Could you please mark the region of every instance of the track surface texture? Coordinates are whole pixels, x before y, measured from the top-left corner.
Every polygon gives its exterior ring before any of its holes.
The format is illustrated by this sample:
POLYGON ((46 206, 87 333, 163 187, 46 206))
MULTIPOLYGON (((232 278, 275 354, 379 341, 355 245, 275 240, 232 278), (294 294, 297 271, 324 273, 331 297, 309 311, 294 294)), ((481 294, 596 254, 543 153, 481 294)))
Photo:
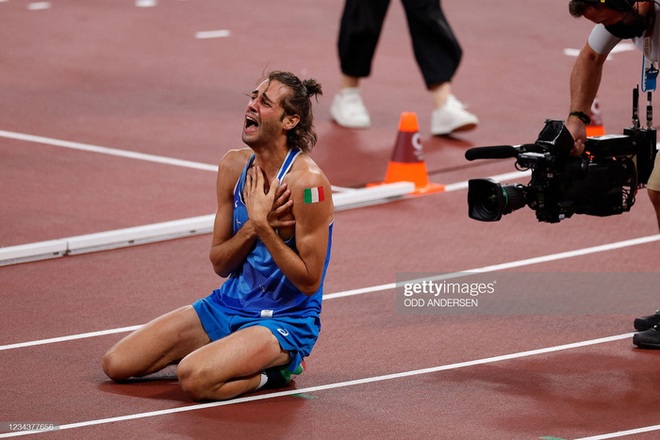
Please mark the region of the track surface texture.
MULTIPOLYGON (((632 346, 633 319, 660 308, 658 266, 660 247, 653 209, 643 189, 630 213, 602 218, 577 215, 557 224, 538 223, 531 209, 523 208, 494 223, 477 222, 467 217, 467 190, 461 186, 444 192, 336 212, 332 262, 327 275, 321 337, 307 362, 309 370, 285 389, 253 394, 227 402, 196 404, 178 387, 174 366, 146 380, 117 385, 105 378, 99 362, 104 352, 132 328, 206 295, 222 283, 207 260, 211 234, 1 267, 2 317, 0 336, 0 438, 13 434, 10 423, 48 423, 60 429, 27 436, 47 439, 135 438, 186 439, 235 438, 349 439, 577 439, 635 430, 625 438, 656 439, 659 434, 660 353, 632 346), (473 309, 446 308, 419 313, 397 306, 402 293, 393 286, 401 276, 454 274, 481 270, 480 279, 497 287, 473 309)), ((413 57, 402 5, 392 1, 371 75, 361 86, 374 125, 368 130, 349 130, 332 123, 328 111, 340 77, 335 45, 342 2, 331 0, 266 2, 198 0, 119 1, 113 0, 31 2, 0 0, 0 92, 0 247, 8 247, 211 214, 215 212, 215 166, 227 150, 241 147, 240 134, 248 94, 267 70, 286 70, 319 80, 325 89, 315 111, 319 141, 312 154, 335 186, 355 189, 382 180, 392 152, 401 112, 416 112, 430 181, 448 185, 515 171, 512 159, 467 162, 463 156, 469 147, 534 142, 546 119, 563 119, 568 111, 568 79, 574 58, 564 50, 581 48, 592 26, 569 16, 565 2, 538 2, 523 8, 513 0, 442 3, 465 52, 453 91, 482 121, 476 130, 451 137, 429 136, 431 104, 413 57), (143 160, 154 155, 207 166, 196 167, 143 160), (83 145, 150 155, 133 158, 78 146, 83 145), (227 30, 220 38, 201 38, 199 32, 227 30)), ((640 53, 621 50, 608 61, 599 98, 607 133, 618 133, 630 124, 631 91, 639 80, 640 53)))

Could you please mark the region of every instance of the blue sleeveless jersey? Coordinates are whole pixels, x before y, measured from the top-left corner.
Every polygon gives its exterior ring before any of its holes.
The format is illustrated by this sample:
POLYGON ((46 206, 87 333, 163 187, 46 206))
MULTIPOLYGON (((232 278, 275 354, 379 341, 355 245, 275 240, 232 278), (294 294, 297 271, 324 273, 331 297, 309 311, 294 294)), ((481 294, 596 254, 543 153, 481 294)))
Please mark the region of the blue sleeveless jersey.
MULTIPOLYGON (((323 284, 329 262, 332 239, 332 222, 329 226, 328 244, 320 287, 313 295, 308 296, 303 293, 290 282, 275 263, 265 245, 258 238, 252 250, 242 264, 221 287, 213 292, 212 299, 232 312, 244 316, 269 318, 279 316, 300 317, 318 317, 321 311, 323 284)), ((247 172, 254 159, 253 155, 242 172, 234 189, 233 233, 236 233, 249 218, 242 196, 247 172)), ((297 149, 290 150, 277 175, 280 183, 301 151, 297 149)), ((295 235, 285 242, 296 254, 295 235)))

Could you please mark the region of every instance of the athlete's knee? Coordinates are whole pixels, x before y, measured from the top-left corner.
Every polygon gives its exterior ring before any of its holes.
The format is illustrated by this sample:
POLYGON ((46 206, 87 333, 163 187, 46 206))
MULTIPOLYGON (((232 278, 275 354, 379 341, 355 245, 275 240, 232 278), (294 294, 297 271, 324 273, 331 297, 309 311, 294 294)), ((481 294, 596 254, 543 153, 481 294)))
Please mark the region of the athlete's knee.
POLYGON ((177 368, 177 374, 180 385, 185 392, 190 395, 192 399, 198 401, 221 400, 231 399, 244 392, 239 386, 239 390, 235 389, 238 385, 235 386, 235 381, 222 382, 218 382, 217 372, 215 368, 211 371, 207 371, 204 367, 199 366, 197 362, 188 358, 184 358, 179 364, 177 368))
POLYGON ((132 377, 132 374, 127 367, 128 362, 121 355, 114 347, 105 353, 102 359, 102 366, 105 373, 108 377, 114 381, 123 381, 132 377))
POLYGON ((208 399, 208 392, 209 384, 205 379, 205 375, 201 368, 194 363, 185 358, 179 363, 177 370, 177 374, 180 385, 184 391, 190 395, 195 400, 199 401, 208 399))

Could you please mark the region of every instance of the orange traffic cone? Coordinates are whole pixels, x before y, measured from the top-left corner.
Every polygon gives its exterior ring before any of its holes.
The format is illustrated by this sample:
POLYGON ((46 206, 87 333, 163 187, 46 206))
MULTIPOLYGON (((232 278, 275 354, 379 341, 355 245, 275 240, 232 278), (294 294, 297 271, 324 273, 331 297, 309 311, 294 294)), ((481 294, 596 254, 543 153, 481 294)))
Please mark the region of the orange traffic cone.
POLYGON ((415 183, 415 190, 412 194, 423 194, 444 191, 444 185, 429 182, 427 168, 423 159, 421 138, 419 134, 419 127, 417 117, 414 112, 405 112, 401 114, 398 134, 392 155, 386 171, 384 183, 390 183, 406 181, 415 183))
POLYGON ((593 102, 590 111, 590 116, 591 122, 586 127, 586 133, 587 137, 595 137, 605 135, 605 130, 603 124, 601 107, 597 96, 593 102))

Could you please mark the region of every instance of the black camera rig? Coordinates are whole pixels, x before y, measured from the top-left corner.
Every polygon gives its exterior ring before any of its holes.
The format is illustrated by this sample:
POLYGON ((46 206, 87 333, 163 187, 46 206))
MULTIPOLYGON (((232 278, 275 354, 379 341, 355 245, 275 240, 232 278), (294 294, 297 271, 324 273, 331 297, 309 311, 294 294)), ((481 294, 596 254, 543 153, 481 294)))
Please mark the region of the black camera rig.
POLYGON ((638 116, 639 87, 633 91, 633 127, 624 130, 623 134, 588 137, 585 144, 585 153, 580 156, 573 156, 569 153, 574 145, 574 140, 562 121, 547 120, 535 143, 515 146, 502 146, 480 147, 469 149, 465 155, 467 160, 486 159, 516 158, 516 168, 520 171, 532 170, 531 180, 528 185, 516 184, 502 185, 491 179, 473 179, 468 182, 469 217, 481 221, 499 221, 503 215, 508 214, 526 205, 535 210, 538 221, 556 223, 575 214, 583 214, 597 216, 609 216, 629 211, 635 202, 636 190, 645 185, 653 168, 656 152, 656 131, 652 127, 652 93, 647 93, 646 127, 641 129, 638 116))

